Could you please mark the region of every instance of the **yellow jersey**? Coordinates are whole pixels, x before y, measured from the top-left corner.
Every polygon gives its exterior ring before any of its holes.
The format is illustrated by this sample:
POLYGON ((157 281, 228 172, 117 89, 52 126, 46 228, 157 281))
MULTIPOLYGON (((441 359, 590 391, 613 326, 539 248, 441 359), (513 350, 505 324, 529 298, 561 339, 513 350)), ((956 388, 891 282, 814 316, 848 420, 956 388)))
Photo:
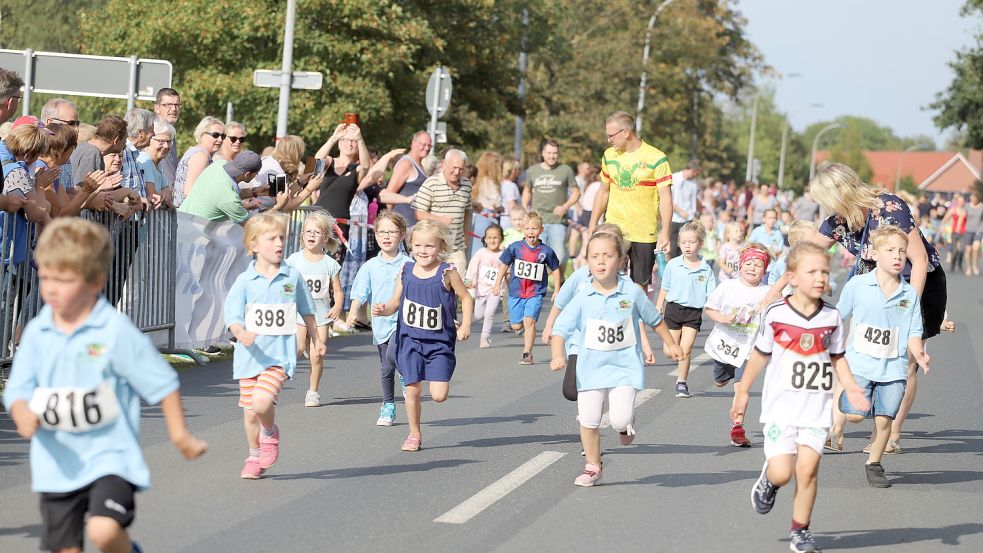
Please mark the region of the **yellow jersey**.
POLYGON ((606 149, 601 162, 601 181, 610 186, 609 198, 605 217, 607 222, 617 224, 630 242, 653 243, 657 241, 659 222, 659 208, 660 200, 657 188, 672 186, 672 176, 666 154, 643 141, 638 149, 632 152, 619 152, 613 147, 606 149))

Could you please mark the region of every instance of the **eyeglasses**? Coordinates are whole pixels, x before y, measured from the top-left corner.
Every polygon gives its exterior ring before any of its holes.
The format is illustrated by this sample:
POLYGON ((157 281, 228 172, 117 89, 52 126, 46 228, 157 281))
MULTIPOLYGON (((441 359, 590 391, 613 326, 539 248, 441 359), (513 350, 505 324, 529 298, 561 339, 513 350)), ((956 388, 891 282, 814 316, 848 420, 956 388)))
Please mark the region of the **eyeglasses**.
POLYGON ((181 105, 180 103, 166 103, 162 104, 156 104, 158 105, 165 109, 170 110, 172 109, 175 110, 179 109, 181 105))
POLYGON ((374 233, 378 236, 396 236, 400 234, 400 232, 398 231, 377 231, 374 233))
POLYGON ((226 137, 226 134, 218 132, 204 132, 203 135, 206 135, 210 136, 215 139, 223 139, 223 141, 226 137))
POLYGON ((170 139, 159 139, 155 137, 151 139, 151 140, 155 141, 161 144, 169 144, 173 141, 170 139))
POLYGON ((57 118, 51 118, 51 120, 64 124, 65 124, 71 127, 77 127, 81 124, 79 120, 65 120, 57 118))
POLYGON ((244 141, 246 137, 244 136, 235 136, 227 135, 226 138, 232 143, 244 142, 244 141))
POLYGON ((616 136, 622 132, 629 130, 627 129, 619 129, 621 130, 614 132, 616 133, 608 134, 606 135, 608 139, 609 140, 613 139, 616 136))
POLYGON ((325 234, 325 233, 319 230, 309 229, 303 232, 304 235, 315 236, 317 236, 325 234))

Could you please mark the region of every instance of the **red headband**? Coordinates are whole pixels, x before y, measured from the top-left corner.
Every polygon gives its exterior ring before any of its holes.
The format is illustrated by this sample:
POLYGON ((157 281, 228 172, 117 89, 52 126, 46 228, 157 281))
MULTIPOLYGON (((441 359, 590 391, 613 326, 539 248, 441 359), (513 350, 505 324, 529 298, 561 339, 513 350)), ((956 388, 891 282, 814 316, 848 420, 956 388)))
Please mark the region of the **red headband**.
POLYGON ((746 261, 756 259, 762 261, 764 265, 764 269, 767 269, 770 262, 770 257, 767 253, 755 248, 749 248, 742 253, 740 259, 740 266, 742 266, 746 261))

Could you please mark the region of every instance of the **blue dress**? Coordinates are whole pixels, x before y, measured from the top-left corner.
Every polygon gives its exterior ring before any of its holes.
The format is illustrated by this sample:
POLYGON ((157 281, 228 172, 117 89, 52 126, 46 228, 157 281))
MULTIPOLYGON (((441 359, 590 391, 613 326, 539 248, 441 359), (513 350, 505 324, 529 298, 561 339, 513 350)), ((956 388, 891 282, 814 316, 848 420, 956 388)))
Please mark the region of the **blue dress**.
POLYGON ((425 279, 417 277, 412 273, 416 263, 409 262, 403 265, 401 277, 403 289, 403 297, 400 304, 395 343, 396 347, 389 350, 394 353, 397 368, 406 385, 422 381, 449 382, 456 366, 455 352, 456 336, 455 318, 457 309, 457 298, 453 291, 444 287, 443 274, 452 267, 446 263, 441 263, 434 276, 425 279))

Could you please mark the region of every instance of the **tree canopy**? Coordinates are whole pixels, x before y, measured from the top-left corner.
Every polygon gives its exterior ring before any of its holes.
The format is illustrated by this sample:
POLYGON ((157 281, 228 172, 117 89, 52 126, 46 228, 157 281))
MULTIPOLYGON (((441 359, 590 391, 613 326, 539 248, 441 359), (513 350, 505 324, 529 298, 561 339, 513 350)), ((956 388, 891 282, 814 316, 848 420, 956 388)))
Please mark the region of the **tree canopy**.
MULTIPOLYGON (((949 64, 955 74, 953 80, 945 91, 938 93, 936 102, 930 106, 939 112, 933 120, 940 129, 951 128, 961 132, 965 145, 972 148, 983 148, 983 33, 978 29, 975 36, 975 44, 964 51, 957 52, 957 59, 949 64)), ((982 18, 983 14, 983 0, 968 0, 964 5, 961 12, 964 17, 982 18)))

